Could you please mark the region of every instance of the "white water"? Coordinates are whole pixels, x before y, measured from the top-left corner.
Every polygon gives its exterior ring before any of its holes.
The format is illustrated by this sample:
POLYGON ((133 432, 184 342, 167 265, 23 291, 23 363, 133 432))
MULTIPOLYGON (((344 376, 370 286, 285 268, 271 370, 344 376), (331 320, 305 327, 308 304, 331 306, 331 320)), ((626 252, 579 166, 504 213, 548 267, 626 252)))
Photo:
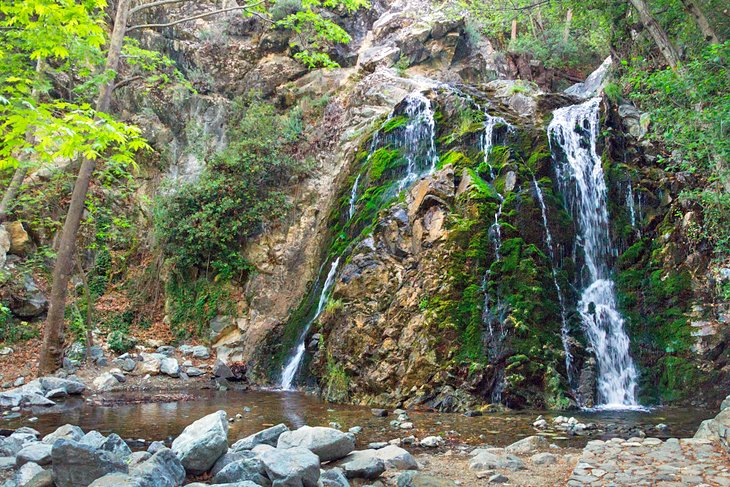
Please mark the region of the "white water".
POLYGON ((305 342, 307 334, 311 326, 316 320, 322 312, 326 304, 330 290, 334 283, 337 270, 340 258, 338 256, 332 263, 324 284, 321 289, 316 312, 308 322, 299 338, 297 347, 295 352, 286 365, 282 373, 280 388, 284 390, 293 390, 293 383, 302 361, 306 347, 305 342))
POLYGON ((561 312, 561 339, 565 354, 565 365, 569 381, 572 382, 571 374, 573 358, 569 346, 569 332, 565 299, 560 285, 558 281, 552 235, 550 231, 548 223, 546 205, 545 205, 542 191, 533 175, 533 181, 538 201, 540 205, 542 218, 551 265, 552 276, 558 297, 559 304, 561 312))
POLYGON ((611 277, 609 259, 613 252, 609 235, 609 220, 607 208, 607 189, 600 156, 596 153, 596 142, 599 126, 599 98, 594 98, 583 103, 555 110, 548 131, 551 144, 557 144, 565 155, 565 162, 556 159, 556 171, 569 207, 577 221, 580 242, 584 251, 585 265, 584 287, 578 307, 586 334, 590 342, 598 364, 597 388, 599 405, 604 408, 639 407, 635 396, 637 373, 629 352, 629 338, 624 329, 624 321, 617 308, 615 285, 611 277))
POLYGON ((399 192, 404 189, 423 175, 433 172, 439 159, 435 144, 435 126, 434 113, 430 100, 420 92, 416 92, 407 96, 405 100, 406 106, 404 112, 404 116, 408 117, 408 121, 399 137, 398 144, 403 150, 403 154, 407 162, 407 172, 399 182, 398 187, 399 192))
POLYGON ((349 203, 349 218, 352 219, 355 213, 356 207, 358 187, 361 176, 361 174, 359 174, 356 179, 353 185, 351 192, 349 203))

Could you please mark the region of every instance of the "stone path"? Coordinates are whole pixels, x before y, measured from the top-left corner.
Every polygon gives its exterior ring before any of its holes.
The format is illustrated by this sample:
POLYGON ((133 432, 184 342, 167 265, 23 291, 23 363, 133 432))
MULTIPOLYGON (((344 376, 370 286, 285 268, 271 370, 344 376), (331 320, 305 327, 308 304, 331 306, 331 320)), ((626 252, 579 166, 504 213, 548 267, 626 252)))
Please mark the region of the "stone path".
POLYGON ((709 486, 730 486, 730 455, 718 444, 708 440, 696 439, 669 439, 665 441, 654 438, 633 438, 626 440, 616 438, 608 441, 591 441, 584 449, 580 459, 571 476, 568 485, 572 487, 589 485, 612 486, 641 486, 645 485, 676 486, 704 485, 709 486))

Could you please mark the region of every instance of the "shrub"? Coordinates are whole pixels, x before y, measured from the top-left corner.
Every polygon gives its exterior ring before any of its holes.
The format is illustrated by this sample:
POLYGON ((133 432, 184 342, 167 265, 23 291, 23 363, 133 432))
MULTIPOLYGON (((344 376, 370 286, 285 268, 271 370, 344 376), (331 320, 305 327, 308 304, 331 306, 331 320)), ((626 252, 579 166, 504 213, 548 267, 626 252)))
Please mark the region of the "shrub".
POLYGON ((136 343, 134 339, 130 337, 121 331, 114 331, 108 335, 107 340, 107 344, 109 349, 119 354, 125 353, 135 346, 136 343))

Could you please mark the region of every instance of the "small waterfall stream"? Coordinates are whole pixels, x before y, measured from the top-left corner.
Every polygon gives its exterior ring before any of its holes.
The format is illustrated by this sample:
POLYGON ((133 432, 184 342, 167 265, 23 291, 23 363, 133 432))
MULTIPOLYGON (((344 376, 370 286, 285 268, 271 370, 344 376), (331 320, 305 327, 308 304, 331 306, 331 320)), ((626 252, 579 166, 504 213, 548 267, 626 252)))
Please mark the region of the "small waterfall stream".
POLYGON ((298 340, 296 350, 287 363, 282 374, 280 386, 282 390, 293 390, 294 380, 299 369, 303 358, 306 347, 306 337, 312 324, 315 322, 324 309, 331 289, 335 281, 336 274, 340 259, 338 256, 332 263, 325 281, 321 289, 315 313, 306 325, 298 340))
POLYGON ((349 219, 352 219, 355 213, 360 179, 361 179, 362 174, 358 174, 358 175, 353 185, 351 192, 349 203, 349 219))
POLYGON ((543 225, 545 232, 545 242, 548 249, 551 266, 552 277, 557 294, 561 313, 561 339, 565 354, 565 364, 568 377, 569 383, 573 384, 572 371, 573 356, 570 351, 569 344, 569 332, 567 316, 567 311, 563 292, 558 280, 557 267, 552 235, 549 228, 546 205, 545 204, 542 191, 533 174, 533 183, 537 200, 540 206, 543 225))
POLYGON ((615 287, 611 274, 610 260, 614 253, 609 234, 609 218, 607 208, 607 189, 600 156, 596 153, 596 142, 599 126, 599 98, 594 98, 583 103, 558 109, 553 112, 553 119, 548 128, 548 133, 554 158, 558 181, 566 198, 566 204, 577 222, 580 244, 583 250, 585 260, 583 282, 583 291, 578 304, 578 311, 598 364, 597 390, 598 394, 598 404, 605 408, 622 408, 639 406, 635 396, 637 372, 629 352, 629 338, 624 329, 624 320, 618 310, 615 287), (556 155, 564 153, 564 160, 556 155))

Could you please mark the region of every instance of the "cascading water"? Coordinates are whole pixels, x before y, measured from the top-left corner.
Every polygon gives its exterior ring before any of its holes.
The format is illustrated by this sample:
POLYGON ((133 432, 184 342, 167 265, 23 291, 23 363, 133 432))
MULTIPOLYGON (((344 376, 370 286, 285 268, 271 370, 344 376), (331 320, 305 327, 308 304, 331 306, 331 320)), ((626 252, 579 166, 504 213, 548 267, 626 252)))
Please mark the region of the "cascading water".
POLYGON ((569 382, 572 383, 572 367, 573 357, 570 351, 569 344, 569 332, 565 299, 560 285, 558 279, 552 235, 549 228, 547 216, 547 210, 545 205, 542 191, 533 175, 533 182, 537 199, 540 206, 543 224, 545 232, 545 241, 548 249, 551 266, 552 276, 557 295, 561 313, 561 339, 565 354, 565 364, 569 382))
POLYGON ((325 281, 321 289, 316 310, 314 315, 307 323, 303 331, 298 340, 297 348, 292 356, 287 363, 282 374, 280 386, 282 390, 292 390, 295 377, 301 365, 305 350, 305 342, 307 334, 311 326, 316 320, 322 312, 329 296, 329 292, 334 283, 337 270, 340 259, 338 256, 332 263, 325 281))
POLYGON ((398 134, 399 138, 394 147, 403 148, 403 155, 407 162, 407 171, 398 184, 398 191, 403 190, 420 177, 434 171, 439 158, 435 145, 435 126, 434 113, 430 100, 419 91, 408 96, 404 101, 406 105, 404 114, 408 119, 402 133, 398 134))
POLYGON ((359 174, 356 179, 353 185, 349 202, 349 219, 352 219, 355 213, 356 207, 357 195, 361 174, 359 174))
POLYGON ((585 266, 582 286, 583 290, 578 307, 585 331, 595 354, 598 365, 597 389, 598 395, 598 404, 605 408, 625 408, 638 406, 635 395, 637 372, 629 352, 629 338, 624 329, 624 321, 617 307, 616 292, 609 265, 610 257, 614 254, 609 235, 609 221, 607 207, 607 189, 600 157, 595 150, 599 124, 599 98, 594 98, 584 103, 555 110, 548 131, 559 184, 566 199, 566 203, 578 224, 578 233, 584 256, 585 266))

